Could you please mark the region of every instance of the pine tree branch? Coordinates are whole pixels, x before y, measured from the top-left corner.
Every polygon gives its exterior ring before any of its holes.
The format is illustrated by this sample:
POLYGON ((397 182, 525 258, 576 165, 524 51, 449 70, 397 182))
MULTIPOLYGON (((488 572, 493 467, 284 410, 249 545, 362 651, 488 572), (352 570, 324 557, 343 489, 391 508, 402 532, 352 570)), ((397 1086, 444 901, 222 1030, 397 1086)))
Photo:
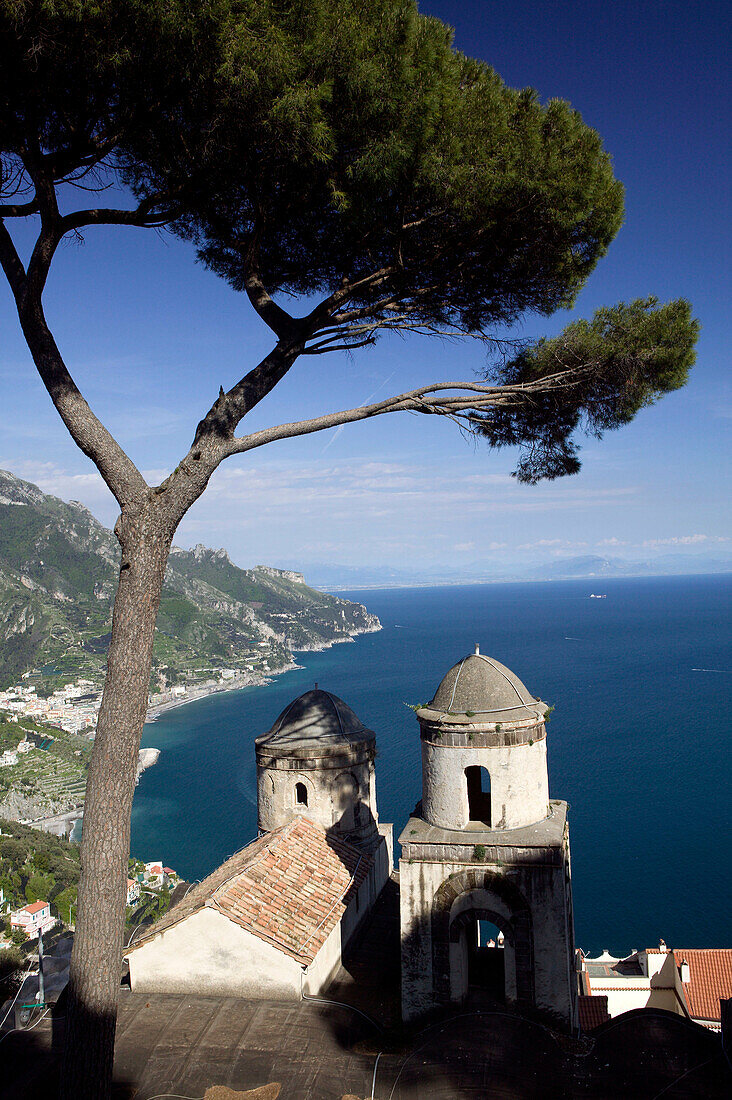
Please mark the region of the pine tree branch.
MULTIPOLYGON (((302 343, 294 344, 280 342, 263 360, 228 391, 220 390, 219 396, 197 427, 192 448, 198 448, 204 440, 223 442, 231 440, 238 424, 284 377, 303 350, 302 343)), ((225 448, 218 460, 232 452, 225 448)))
POLYGON ((94 208, 78 210, 64 216, 61 220, 62 235, 87 226, 108 224, 148 228, 163 227, 176 217, 174 209, 155 210, 162 202, 170 200, 170 196, 159 194, 144 200, 133 210, 125 210, 114 208, 94 208))
POLYGON ((0 218, 20 218, 29 216, 38 213, 39 205, 35 195, 32 199, 20 204, 0 204, 0 218))
POLYGON ((38 372, 60 416, 76 444, 94 463, 120 506, 135 502, 140 503, 148 496, 148 487, 139 470, 110 432, 95 415, 78 388, 66 365, 47 325, 39 295, 23 293, 18 311, 24 335, 38 372))
POLYGON ((245 289, 249 300, 256 313, 280 340, 291 338, 299 328, 306 328, 306 321, 298 321, 274 301, 256 272, 251 271, 246 280, 245 289))
POLYGON ((25 284, 26 272, 7 227, 0 220, 0 262, 13 294, 17 302, 25 284))
POLYGON ((533 395, 546 394, 578 385, 585 375, 587 370, 568 369, 530 383, 501 386, 488 386, 477 383, 437 383, 393 396, 377 403, 326 414, 307 420, 278 425, 241 437, 232 438, 226 447, 226 455, 246 452, 276 440, 310 434, 388 413, 408 411, 452 417, 462 414, 468 414, 462 419, 472 423, 471 415, 491 408, 517 406, 531 401, 533 395), (446 391, 461 391, 451 396, 439 396, 446 391))
POLYGON ((55 203, 48 209, 26 273, 7 227, 0 221, 0 261, 14 296, 21 326, 35 365, 56 409, 76 444, 95 464, 120 505, 133 501, 140 501, 147 495, 148 487, 139 470, 108 430, 93 413, 70 374, 46 322, 42 304, 42 294, 50 263, 59 239, 58 223, 53 214, 55 203))

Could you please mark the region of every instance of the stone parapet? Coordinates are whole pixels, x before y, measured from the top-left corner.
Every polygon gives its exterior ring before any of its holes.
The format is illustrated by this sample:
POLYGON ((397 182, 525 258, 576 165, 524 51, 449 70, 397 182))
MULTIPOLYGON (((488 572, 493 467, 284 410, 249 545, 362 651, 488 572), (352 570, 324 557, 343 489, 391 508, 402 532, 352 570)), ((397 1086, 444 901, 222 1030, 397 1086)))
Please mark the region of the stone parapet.
POLYGON ((531 825, 513 829, 488 829, 480 827, 480 823, 472 823, 469 829, 455 830, 439 828, 428 823, 421 817, 411 817, 399 838, 403 859, 407 861, 501 864, 529 864, 558 866, 562 862, 564 850, 568 843, 567 802, 555 800, 549 804, 549 815, 544 820, 531 825), (476 861, 474 852, 476 847, 482 847, 486 854, 476 861))
POLYGON ((346 743, 329 747, 318 745, 316 749, 303 746, 285 747, 275 750, 270 746, 256 748, 256 762, 258 767, 286 771, 298 771, 304 769, 337 769, 372 762, 376 756, 375 739, 351 744, 346 743))
POLYGON ((509 723, 481 723, 462 715, 451 716, 437 715, 427 718, 424 711, 419 711, 420 739, 434 745, 468 747, 476 748, 489 747, 528 745, 546 738, 546 729, 543 721, 528 721, 509 723))

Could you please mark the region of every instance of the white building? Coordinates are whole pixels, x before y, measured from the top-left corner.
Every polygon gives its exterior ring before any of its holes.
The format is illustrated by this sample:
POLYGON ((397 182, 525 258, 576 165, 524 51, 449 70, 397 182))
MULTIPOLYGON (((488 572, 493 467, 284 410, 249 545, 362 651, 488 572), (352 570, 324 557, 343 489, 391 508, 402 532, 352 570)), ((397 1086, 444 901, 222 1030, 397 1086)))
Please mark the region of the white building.
POLYGON ((12 912, 10 916, 11 930, 23 930, 29 939, 37 938, 40 933, 44 934, 56 925, 56 918, 50 913, 50 905, 47 901, 38 900, 18 910, 12 912))
POLYGON ((666 1010, 718 1031, 721 1027, 720 999, 732 998, 732 949, 671 949, 661 940, 658 947, 635 951, 624 958, 616 958, 606 951, 598 958, 582 958, 580 1016, 585 1019, 585 1029, 633 1009, 654 1008, 666 1010))
POLYGON ((549 799, 545 717, 548 707, 532 696, 515 674, 494 659, 481 655, 478 646, 445 674, 431 702, 417 710, 422 748, 422 800, 401 835, 400 902, 402 958, 402 1015, 406 1022, 451 1006, 466 1004, 492 1008, 503 1003, 533 1014, 538 1013, 565 1028, 574 1027, 577 1017, 569 838, 566 803, 549 799), (505 936, 502 949, 483 942, 480 923, 496 926, 505 936))
POLYGON ((372 908, 392 869, 392 826, 378 824, 374 773, 375 737, 339 697, 317 689, 304 694, 286 708, 269 732, 256 740, 260 836, 196 886, 127 950, 132 990, 225 995, 273 999, 295 999, 322 992, 340 966, 345 946, 372 908))
POLYGON ((209 994, 274 999, 294 999, 321 992, 340 964, 343 947, 368 910, 369 878, 374 859, 346 841, 327 837, 326 830, 303 817, 257 839, 190 890, 186 897, 127 950, 132 991, 209 994))
POLYGON ((158 860, 149 862, 145 864, 144 879, 145 885, 155 888, 164 886, 164 875, 162 862, 158 860))

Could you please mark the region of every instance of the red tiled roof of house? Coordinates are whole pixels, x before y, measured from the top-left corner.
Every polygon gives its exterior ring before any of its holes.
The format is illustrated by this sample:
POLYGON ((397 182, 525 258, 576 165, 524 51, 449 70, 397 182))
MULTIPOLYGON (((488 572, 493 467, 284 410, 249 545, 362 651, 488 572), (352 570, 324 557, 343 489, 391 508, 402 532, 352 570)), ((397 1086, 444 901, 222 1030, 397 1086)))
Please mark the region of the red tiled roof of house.
POLYGON ((589 1031, 610 1019, 608 1011, 608 999, 607 995, 599 996, 594 996, 579 994, 578 999, 579 1022, 582 1030, 589 1031))
POLYGON ((722 949, 673 949, 677 967, 685 960, 689 965, 691 981, 683 984, 691 1016, 698 1019, 713 1020, 720 1020, 720 998, 732 998, 732 948, 722 949))
POLYGON ((34 915, 47 907, 48 903, 49 902, 38 900, 23 907, 25 911, 33 915, 34 915))
POLYGON ((328 836, 323 828, 304 818, 299 819, 259 838, 235 855, 189 892, 186 897, 132 946, 131 952, 156 935, 206 906, 214 908, 261 939, 272 944, 305 966, 311 963, 345 911, 354 891, 359 889, 373 860, 347 841, 328 836))

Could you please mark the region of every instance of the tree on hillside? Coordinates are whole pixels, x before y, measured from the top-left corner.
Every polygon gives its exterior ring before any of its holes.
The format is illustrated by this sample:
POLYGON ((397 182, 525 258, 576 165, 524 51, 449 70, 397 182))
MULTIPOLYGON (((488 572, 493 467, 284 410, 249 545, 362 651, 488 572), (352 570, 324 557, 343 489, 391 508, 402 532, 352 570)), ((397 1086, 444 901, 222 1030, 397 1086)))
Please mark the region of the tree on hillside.
POLYGON ((29 876, 25 886, 25 896, 28 903, 32 903, 39 900, 48 901, 56 881, 48 874, 34 873, 29 876))
POLYGON ((223 459, 278 440, 401 410, 447 417, 493 446, 521 445, 518 478, 530 481, 577 471, 576 430, 600 433, 629 421, 641 407, 683 384, 692 361, 696 327, 686 301, 660 306, 651 298, 601 311, 550 340, 515 349, 484 382, 437 381, 368 405, 242 434, 238 426, 299 360, 372 345, 384 331, 492 340, 527 313, 547 314, 569 307, 621 224, 622 192, 598 137, 567 104, 508 89, 488 66, 456 53, 445 25, 419 15, 412 0, 195 0, 0 0, 0 259, 35 366, 74 441, 95 464, 121 507, 115 530, 122 552, 105 684, 87 787, 76 937, 72 962, 63 1089, 65 1097, 109 1096, 123 922, 130 819, 139 741, 146 710, 153 637, 167 557, 176 528, 223 459), (193 243, 200 257, 244 296, 272 333, 272 350, 258 363, 243 362, 242 373, 203 413, 188 451, 161 485, 151 486, 85 401, 45 319, 43 293, 59 243, 101 225, 168 228, 193 243), (13 229, 16 219, 37 226, 35 244, 23 257, 13 229), (98 205, 93 193, 113 182, 118 205, 98 205))
POLYGON ((67 926, 72 923, 72 913, 77 904, 77 891, 75 886, 68 886, 56 895, 53 900, 56 911, 63 922, 67 926))

